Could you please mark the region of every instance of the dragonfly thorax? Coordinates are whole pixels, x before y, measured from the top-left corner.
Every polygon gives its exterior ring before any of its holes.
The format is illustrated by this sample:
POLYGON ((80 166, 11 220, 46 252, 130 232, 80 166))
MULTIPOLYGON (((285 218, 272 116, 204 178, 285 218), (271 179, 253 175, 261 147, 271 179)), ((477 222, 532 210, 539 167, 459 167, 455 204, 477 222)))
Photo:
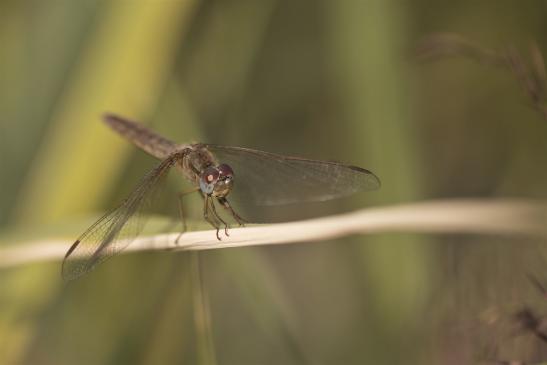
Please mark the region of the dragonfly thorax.
POLYGON ((201 176, 203 171, 211 166, 219 165, 212 154, 200 144, 194 144, 184 150, 184 157, 180 163, 181 171, 185 177, 199 187, 201 176))

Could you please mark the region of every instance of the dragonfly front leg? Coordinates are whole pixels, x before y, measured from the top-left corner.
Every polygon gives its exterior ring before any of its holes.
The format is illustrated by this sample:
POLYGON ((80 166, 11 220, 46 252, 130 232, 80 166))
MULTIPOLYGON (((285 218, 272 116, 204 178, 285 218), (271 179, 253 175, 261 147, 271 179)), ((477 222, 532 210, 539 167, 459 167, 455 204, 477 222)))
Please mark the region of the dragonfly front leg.
POLYGON ((222 219, 218 213, 217 213, 215 204, 214 203, 214 199, 210 198, 211 211, 217 220, 221 222, 224 226, 225 234, 227 236, 229 236, 228 231, 228 224, 222 219))
POLYGON ((244 226, 244 223, 249 223, 237 214, 229 203, 226 198, 222 197, 223 198, 218 198, 218 202, 227 210, 231 213, 232 216, 237 222, 240 226, 244 226))
POLYGON ((209 200, 211 199, 208 195, 204 195, 206 196, 203 196, 204 200, 204 208, 203 215, 204 219, 216 229, 216 235, 218 240, 220 241, 221 239, 219 235, 219 222, 215 220, 217 218, 215 217, 210 217, 209 214, 209 200))

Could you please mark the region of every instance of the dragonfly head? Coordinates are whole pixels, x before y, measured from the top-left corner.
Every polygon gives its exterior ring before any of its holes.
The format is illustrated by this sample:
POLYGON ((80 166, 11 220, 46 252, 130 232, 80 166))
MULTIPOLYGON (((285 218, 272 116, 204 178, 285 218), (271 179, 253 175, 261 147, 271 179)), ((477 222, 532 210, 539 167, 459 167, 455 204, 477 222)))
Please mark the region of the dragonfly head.
POLYGON ((209 196, 218 197, 224 197, 229 194, 233 186, 233 171, 229 165, 225 164, 221 164, 217 166, 211 166, 205 169, 201 174, 199 183, 201 191, 209 196))

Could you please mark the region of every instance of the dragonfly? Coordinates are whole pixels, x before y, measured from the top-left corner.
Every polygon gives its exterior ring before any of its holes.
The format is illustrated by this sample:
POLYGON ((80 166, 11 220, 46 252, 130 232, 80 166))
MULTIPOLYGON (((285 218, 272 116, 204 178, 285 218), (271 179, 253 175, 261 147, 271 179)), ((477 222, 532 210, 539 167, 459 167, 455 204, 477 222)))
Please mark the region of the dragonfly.
MULTIPOLYGON (((120 135, 161 162, 144 176, 126 199, 118 206, 101 217, 82 234, 68 249, 62 264, 62 277, 69 282, 89 272, 98 264, 123 250, 142 231, 144 219, 144 209, 153 194, 170 170, 177 168, 203 198, 203 217, 216 231, 217 240, 221 240, 219 233, 222 227, 227 237, 229 225, 217 210, 217 205, 221 207, 241 226, 246 222, 235 210, 228 199, 238 194, 258 206, 270 206, 303 202, 324 201, 349 195, 361 191, 373 190, 380 187, 380 181, 376 175, 367 169, 335 162, 323 161, 287 156, 246 148, 200 143, 178 144, 136 122, 114 114, 104 114, 103 121, 120 135)), ((179 194, 179 205, 184 233, 186 229, 182 206, 182 194, 179 194)))

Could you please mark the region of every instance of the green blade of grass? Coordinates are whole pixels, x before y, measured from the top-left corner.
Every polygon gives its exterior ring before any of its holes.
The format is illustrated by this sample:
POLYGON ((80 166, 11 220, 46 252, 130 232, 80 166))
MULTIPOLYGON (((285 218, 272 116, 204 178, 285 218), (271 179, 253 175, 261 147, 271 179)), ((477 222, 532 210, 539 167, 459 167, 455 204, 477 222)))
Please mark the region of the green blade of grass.
POLYGON ((16 214, 19 225, 34 222, 50 222, 92 209, 97 206, 109 188, 109 182, 116 177, 129 146, 123 143, 100 122, 101 113, 112 110, 133 117, 147 116, 155 109, 160 93, 172 67, 178 41, 193 7, 193 1, 178 1, 157 3, 146 1, 117 1, 106 4, 94 28, 53 114, 50 127, 24 184, 16 214))

